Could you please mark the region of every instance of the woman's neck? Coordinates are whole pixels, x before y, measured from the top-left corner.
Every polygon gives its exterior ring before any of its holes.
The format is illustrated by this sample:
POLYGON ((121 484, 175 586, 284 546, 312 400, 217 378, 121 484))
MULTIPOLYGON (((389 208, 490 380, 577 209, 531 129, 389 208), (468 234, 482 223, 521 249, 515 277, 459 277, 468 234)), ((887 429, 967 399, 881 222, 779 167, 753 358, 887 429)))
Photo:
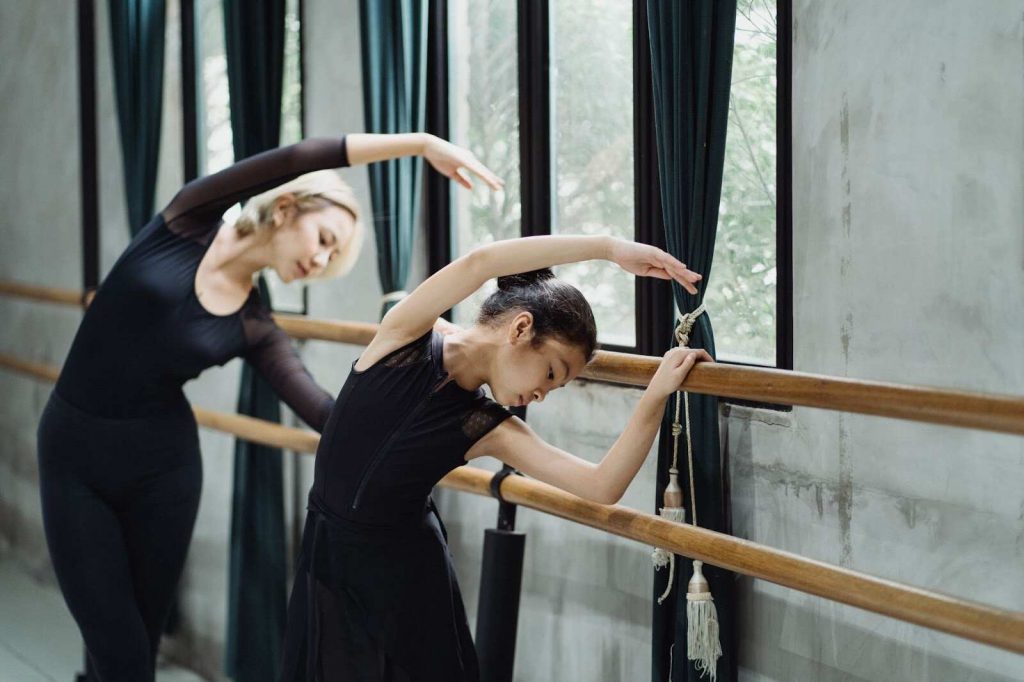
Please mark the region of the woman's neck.
POLYGON ((478 326, 474 326, 445 336, 443 360, 445 369, 451 378, 463 389, 472 391, 477 389, 486 382, 498 345, 497 339, 489 331, 478 326))
POLYGON ((269 251, 270 241, 263 232, 256 232, 243 236, 238 235, 233 223, 225 223, 218 231, 210 247, 215 250, 211 267, 220 271, 226 278, 241 285, 249 284, 256 273, 269 265, 270 257, 269 251))

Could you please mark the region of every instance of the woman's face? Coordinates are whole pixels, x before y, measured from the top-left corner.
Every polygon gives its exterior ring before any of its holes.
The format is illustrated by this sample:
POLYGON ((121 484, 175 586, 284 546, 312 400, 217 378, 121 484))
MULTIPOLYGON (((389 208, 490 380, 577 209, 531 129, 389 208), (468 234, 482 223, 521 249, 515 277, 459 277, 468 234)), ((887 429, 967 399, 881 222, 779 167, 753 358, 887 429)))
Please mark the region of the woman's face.
POLYGON ((321 274, 331 259, 339 257, 341 251, 354 236, 355 222, 351 213, 334 204, 320 209, 300 212, 294 206, 274 209, 274 219, 277 225, 272 236, 272 266, 282 281, 287 282, 304 279, 321 274))
POLYGON ((542 402, 549 392, 565 385, 581 373, 587 363, 581 349, 567 343, 556 337, 547 337, 535 346, 531 314, 521 311, 503 330, 504 339, 498 350, 488 383, 495 401, 505 406, 524 406, 535 401, 542 402))

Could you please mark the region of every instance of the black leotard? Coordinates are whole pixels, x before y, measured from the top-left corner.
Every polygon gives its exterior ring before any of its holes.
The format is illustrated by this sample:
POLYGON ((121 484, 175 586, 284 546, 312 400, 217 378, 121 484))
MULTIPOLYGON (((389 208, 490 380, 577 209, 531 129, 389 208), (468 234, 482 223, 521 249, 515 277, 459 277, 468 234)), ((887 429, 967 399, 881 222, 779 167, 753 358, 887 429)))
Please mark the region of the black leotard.
POLYGON ((166 409, 168 403, 182 401, 181 385, 208 367, 242 355, 264 375, 283 400, 309 425, 320 431, 330 411, 331 397, 309 377, 287 336, 274 323, 254 288, 238 312, 225 315, 210 314, 198 301, 194 287, 196 270, 221 223, 223 212, 235 203, 313 170, 343 166, 348 164, 344 139, 313 139, 250 157, 218 173, 189 183, 135 238, 116 263, 85 314, 55 389, 64 400, 84 411, 104 417, 125 418, 152 415, 166 409))
POLYGON ((347 165, 344 139, 311 140, 248 158, 219 173, 191 182, 137 235, 115 265, 86 312, 58 382, 41 419, 38 431, 39 472, 44 526, 54 568, 67 604, 83 635, 89 657, 87 666, 103 681, 152 682, 159 638, 185 559, 200 498, 202 471, 196 422, 180 387, 207 367, 241 355, 250 360, 305 422, 320 431, 334 402, 309 376, 289 341, 253 292, 237 313, 213 315, 200 305, 194 293, 195 272, 229 206, 306 172, 347 165))
POLYGON ((444 340, 440 333, 430 332, 362 371, 352 370, 338 397, 318 449, 300 560, 290 602, 282 679, 287 682, 311 680, 377 680, 381 682, 477 682, 479 669, 443 526, 429 498, 431 488, 447 473, 465 462, 464 457, 472 445, 511 414, 478 391, 467 391, 449 379, 443 365, 444 340))

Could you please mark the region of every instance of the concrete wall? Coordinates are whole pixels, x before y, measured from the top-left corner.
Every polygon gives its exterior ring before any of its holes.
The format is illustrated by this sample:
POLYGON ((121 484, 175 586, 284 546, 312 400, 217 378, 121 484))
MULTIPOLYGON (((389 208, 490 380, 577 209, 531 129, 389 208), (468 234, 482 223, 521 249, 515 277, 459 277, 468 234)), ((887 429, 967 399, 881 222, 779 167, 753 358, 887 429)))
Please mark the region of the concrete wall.
MULTIPOLYGON (((821 3, 798 0, 794 8, 794 167, 795 354, 797 369, 827 374, 1015 393, 1024 385, 1024 228, 1024 170, 1024 2, 821 3)), ((723 412, 724 445, 730 466, 735 534, 825 561, 1007 607, 1024 610, 1024 444, 1016 438, 800 409, 785 413, 734 407, 723 412)), ((75 287, 81 284, 76 34, 74 5, 48 1, 0 5, 0 83, 3 87, 0 213, 0 278, 75 287)), ((521 509, 518 526, 528 533, 516 679, 639 680, 649 676, 650 549, 521 509)), ((742 679, 749 680, 998 680, 1024 677, 1022 658, 748 579, 740 579, 742 679)), ((222 679, 233 440, 203 430, 205 488, 183 585, 184 632, 166 643, 166 652, 214 679, 222 679)), ((49 570, 38 507, 34 428, 49 388, 2 370, 0 381, 0 552, 45 579, 49 570)), ((324 136, 363 129, 357 3, 306 0, 307 134, 324 136)), ((530 422, 545 438, 586 458, 599 458, 625 424, 640 391, 580 382, 530 409, 530 422)), ((128 239, 104 2, 97 2, 102 269, 108 269, 128 239)), ((0 350, 59 364, 77 326, 77 311, 0 298, 0 350)), ((474 623, 483 529, 494 524, 496 505, 490 500, 442 491, 439 495, 471 618, 474 623)), ((315 316, 374 321, 380 294, 372 239, 351 276, 310 289, 311 313, 315 316)), ((182 180, 176 1, 169 2, 165 114, 157 206, 168 200, 182 180)), ((186 389, 195 405, 234 410, 239 366, 235 363, 208 371, 186 389)), ((302 351, 321 384, 336 392, 359 349, 311 341, 302 351)), ((309 457, 294 457, 287 466, 292 528, 300 522, 312 470, 309 457)), ((625 504, 647 511, 653 506, 653 456, 623 499, 625 504)), ((368 204, 365 169, 343 171, 368 204)), ((419 247, 411 285, 424 276, 423 249, 419 247)))
MULTIPOLYGON (((0 215, 0 277, 71 287, 80 286, 80 187, 78 141, 76 28, 74 4, 52 1, 35 3, 0 3, 0 85, 5 99, 0 111, 0 129, 4 142, 0 151, 2 211, 0 215)), ((48 565, 39 509, 35 451, 35 427, 49 388, 7 371, 0 371, 0 439, 0 550, 18 550, 27 567, 38 572, 48 565)), ((42 361, 61 362, 80 315, 74 310, 15 301, 0 296, 0 348, 42 361)))
MULTIPOLYGON (((827 3, 799 0, 794 3, 793 148, 794 169, 795 369, 851 377, 1020 394, 1024 379, 1024 199, 1024 2, 827 3)), ((1013 609, 1024 610, 1024 444, 1020 438, 803 409, 784 415, 734 408, 726 422, 736 534, 775 547, 893 579, 1013 609)), ((748 680, 980 680, 1024 678, 1024 658, 748 579, 744 579, 741 660, 748 680)))

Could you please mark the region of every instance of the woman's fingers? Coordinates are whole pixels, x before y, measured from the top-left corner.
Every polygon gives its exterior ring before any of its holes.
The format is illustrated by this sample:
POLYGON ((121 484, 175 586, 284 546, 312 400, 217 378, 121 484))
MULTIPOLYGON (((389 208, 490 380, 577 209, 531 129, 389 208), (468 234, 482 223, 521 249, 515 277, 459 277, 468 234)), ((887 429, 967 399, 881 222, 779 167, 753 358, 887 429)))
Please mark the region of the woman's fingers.
POLYGON ((667 272, 685 289, 692 294, 697 294, 697 290, 695 284, 703 278, 700 275, 687 269, 686 265, 666 252, 659 250, 659 255, 657 259, 657 265, 667 272))
POLYGON ((672 278, 677 282, 688 292, 693 295, 696 295, 698 292, 696 288, 692 282, 688 279, 678 274, 674 273, 672 278))
POLYGON ((661 279, 666 280, 672 280, 673 278, 670 274, 662 270, 655 268, 650 268, 645 274, 647 276, 661 279))
POLYGON ((484 181, 492 191, 499 191, 503 186, 503 182, 500 178, 481 163, 474 159, 474 163, 467 163, 466 167, 484 181))
POLYGON ((680 367, 686 366, 691 367, 698 362, 715 362, 710 355, 705 349, 692 349, 684 347, 676 347, 668 352, 675 354, 674 362, 675 366, 680 367))
POLYGON ((450 176, 460 184, 468 189, 472 189, 472 182, 468 174, 471 173, 481 179, 491 190, 497 191, 503 188, 503 181, 481 164, 477 163, 458 163, 450 176))
POLYGON ((462 167, 456 167, 450 177, 465 188, 471 190, 473 186, 471 180, 462 167))

